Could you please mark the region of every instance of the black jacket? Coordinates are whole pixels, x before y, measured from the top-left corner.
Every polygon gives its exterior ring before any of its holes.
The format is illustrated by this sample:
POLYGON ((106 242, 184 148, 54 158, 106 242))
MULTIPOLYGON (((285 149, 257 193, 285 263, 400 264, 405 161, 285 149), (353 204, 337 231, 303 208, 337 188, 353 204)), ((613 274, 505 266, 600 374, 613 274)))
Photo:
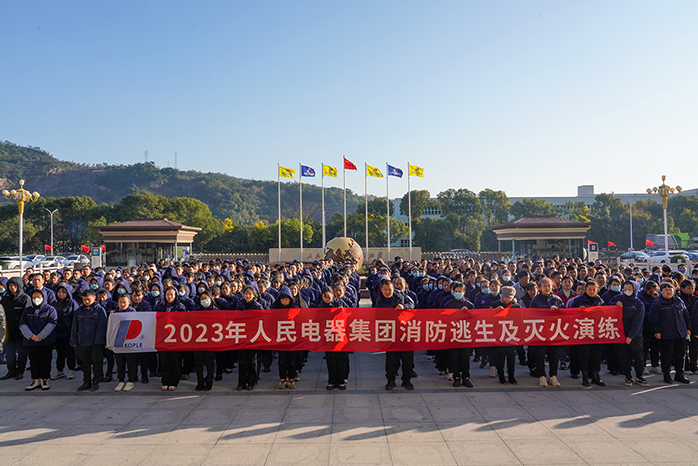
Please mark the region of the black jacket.
POLYGON ((25 309, 31 306, 31 298, 23 292, 23 285, 20 277, 13 277, 8 280, 6 288, 8 289, 2 299, 1 303, 5 311, 7 324, 7 340, 22 337, 19 328, 19 324, 21 316, 25 309), (13 294, 10 292, 9 285, 13 282, 17 287, 17 292, 13 294))

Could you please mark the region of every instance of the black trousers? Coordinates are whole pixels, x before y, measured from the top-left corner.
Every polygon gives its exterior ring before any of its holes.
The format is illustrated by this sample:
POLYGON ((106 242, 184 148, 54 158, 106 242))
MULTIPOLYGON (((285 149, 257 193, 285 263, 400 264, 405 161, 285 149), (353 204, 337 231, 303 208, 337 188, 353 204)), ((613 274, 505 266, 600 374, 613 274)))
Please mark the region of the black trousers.
POLYGON ((204 382, 212 382, 214 373, 215 361, 215 353, 212 351, 194 351, 193 354, 194 362, 198 383, 204 382), (206 374, 204 377, 204 366, 206 369, 206 374))
POLYGON ((582 372, 599 372, 601 368, 602 349, 603 345, 599 344, 587 344, 583 345, 579 345, 579 358, 580 368, 582 372))
POLYGON ((687 369, 688 370, 695 373, 698 372, 698 336, 691 335, 690 341, 688 343, 689 351, 689 355, 687 369))
POLYGON ((104 345, 94 345, 88 346, 78 346, 74 347, 75 353, 82 367, 83 375, 83 383, 88 385, 101 382, 103 378, 103 365, 104 345))
POLYGON ((273 359, 272 350, 261 350, 259 351, 258 352, 258 364, 263 367, 268 369, 269 367, 270 369, 273 359))
POLYGON ((678 338, 676 339, 663 339, 659 340, 660 344, 660 353, 662 373, 666 376, 670 375, 671 367, 674 366, 677 376, 683 374, 684 360, 686 351, 687 341, 685 338, 678 338))
POLYGON ((163 351, 159 353, 161 368, 161 382, 163 386, 178 386, 181 376, 181 355, 179 351, 163 351))
POLYGON ((579 350, 579 345, 569 345, 568 348, 569 348, 568 352, 569 356, 569 367, 571 375, 578 375, 581 371, 580 367, 579 350))
POLYGON ((435 366, 438 371, 450 371, 449 363, 448 350, 441 349, 434 351, 435 359, 435 366))
POLYGON ((113 372, 115 361, 114 352, 110 350, 105 348, 103 354, 104 357, 107 361, 107 368, 105 372, 106 376, 111 376, 113 372))
POLYGON ((630 344, 614 344, 613 346, 618 359, 621 372, 628 378, 631 378, 631 368, 634 367, 636 377, 642 377, 642 374, 645 367, 644 352, 642 346, 643 337, 639 335, 633 339, 630 344))
POLYGON ((525 361, 526 361, 526 351, 523 345, 516 347, 516 353, 518 357, 520 362, 525 361))
POLYGON ((650 329, 643 332, 643 347, 645 351, 645 361, 649 357, 652 367, 659 367, 660 363, 660 340, 657 340, 652 333, 650 329))
POLYGON ((247 386, 254 386, 257 382, 257 350, 237 350, 238 362, 238 386, 242 387, 247 386))
POLYGON ((26 368, 27 362, 27 352, 23 342, 23 337, 19 333, 19 337, 15 336, 11 338, 8 338, 4 348, 6 353, 8 374, 16 375, 23 374, 26 368))
POLYGON ((386 377, 388 381, 394 381, 397 375, 398 370, 402 365, 402 382, 409 382, 410 379, 413 372, 414 362, 414 351, 390 351, 386 353, 386 363, 385 367, 386 371, 386 377))
POLYGON ((67 364, 68 369, 72 371, 76 369, 76 357, 73 348, 70 344, 70 337, 56 337, 55 347, 57 354, 56 365, 56 369, 62 372, 67 364))
POLYGON ((462 380, 470 377, 470 358, 472 350, 471 348, 456 348, 446 350, 449 358, 449 366, 453 372, 453 378, 462 380))
POLYGON ((325 352, 326 359, 326 363, 328 371, 328 384, 335 385, 344 384, 349 375, 349 352, 325 352))
POLYGON ((128 372, 128 382, 136 382, 137 380, 138 359, 136 354, 130 353, 120 354, 122 353, 115 353, 115 358, 117 369, 117 377, 119 382, 125 382, 126 373, 128 372))
POLYGON ((296 374, 296 361, 298 356, 296 351, 278 351, 278 357, 279 379, 294 379, 296 374))
POLYGON ((156 375, 158 366, 158 353, 154 352, 147 352, 145 353, 141 353, 137 355, 138 360, 141 370, 141 379, 148 378, 149 374, 152 378, 156 375))
POLYGON ((192 351, 182 351, 180 352, 182 359, 181 363, 182 365, 181 373, 186 375, 190 374, 195 367, 195 363, 194 356, 192 351))
POLYGON ((501 347, 495 347, 490 349, 490 352, 495 354, 495 358, 494 362, 491 361, 491 365, 496 367, 499 376, 501 377, 504 375, 505 359, 506 361, 506 366, 509 377, 513 377, 515 372, 516 358, 516 351, 515 347, 507 346, 503 346, 501 347))
POLYGON ((38 346, 28 345, 26 347, 31 366, 31 375, 32 379, 50 379, 50 374, 53 348, 53 345, 42 345, 38 346))
POLYGON ((533 360, 536 369, 534 375, 537 377, 546 376, 545 363, 545 356, 548 355, 549 369, 549 376, 557 376, 559 364, 559 346, 529 346, 529 360, 533 360))
POLYGON ((234 368, 237 357, 236 351, 216 351, 215 354, 215 361, 216 371, 215 369, 216 376, 222 376, 224 369, 230 369, 234 368))

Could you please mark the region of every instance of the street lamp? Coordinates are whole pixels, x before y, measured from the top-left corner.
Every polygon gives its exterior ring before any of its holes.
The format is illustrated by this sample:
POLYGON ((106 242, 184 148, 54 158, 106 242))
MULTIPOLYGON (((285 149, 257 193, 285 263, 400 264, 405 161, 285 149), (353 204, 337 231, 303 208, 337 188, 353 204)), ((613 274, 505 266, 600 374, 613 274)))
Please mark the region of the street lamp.
POLYGON ((3 194, 7 200, 8 199, 12 198, 18 202, 19 214, 19 265, 20 273, 23 272, 22 262, 23 250, 23 225, 24 203, 38 200, 41 195, 37 192, 32 193, 23 188, 25 182, 22 178, 19 182, 20 184, 20 190, 10 190, 12 191, 3 190, 3 194))
POLYGON ((666 175, 662 175, 663 184, 659 187, 649 188, 646 190, 649 195, 660 195, 662 201, 664 228, 665 255, 667 264, 669 261, 668 233, 667 218, 667 198, 676 191, 679 193, 683 190, 680 186, 673 188, 665 184, 666 175))
POLYGON ((48 212, 49 212, 50 216, 50 238, 51 254, 55 256, 54 249, 54 239, 53 220, 53 215, 59 210, 57 209, 56 209, 52 211, 47 208, 44 209, 48 212))

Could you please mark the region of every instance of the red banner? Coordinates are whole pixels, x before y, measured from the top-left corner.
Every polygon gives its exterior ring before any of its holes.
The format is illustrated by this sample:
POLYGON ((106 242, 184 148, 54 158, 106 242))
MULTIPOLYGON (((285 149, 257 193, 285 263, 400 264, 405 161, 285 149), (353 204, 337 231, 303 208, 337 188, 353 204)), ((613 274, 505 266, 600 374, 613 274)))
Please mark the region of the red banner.
POLYGON ((250 349, 332 351, 399 351, 472 347, 532 345, 562 345, 616 343, 625 343, 625 337, 622 324, 622 308, 617 306, 562 309, 555 311, 544 309, 491 309, 461 310, 449 309, 405 310, 370 308, 299 309, 240 311, 206 311, 158 313, 155 335, 155 348, 159 351, 223 350, 250 349))

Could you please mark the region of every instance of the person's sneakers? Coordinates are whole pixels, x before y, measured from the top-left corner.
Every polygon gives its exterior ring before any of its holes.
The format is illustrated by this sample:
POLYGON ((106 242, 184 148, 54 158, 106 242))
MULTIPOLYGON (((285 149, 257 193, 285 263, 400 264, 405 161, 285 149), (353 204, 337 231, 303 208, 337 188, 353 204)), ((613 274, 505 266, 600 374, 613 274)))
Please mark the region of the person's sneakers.
POLYGON ((205 381, 204 384, 204 391, 210 391, 212 388, 213 382, 211 381, 205 381))
POLYGON ((91 384, 84 383, 76 390, 79 392, 86 391, 91 389, 91 384))
POLYGON ((175 391, 177 387, 178 386, 174 386, 170 385, 169 387, 168 385, 168 391, 175 391))
POLYGON ((104 376, 102 380, 103 383, 108 383, 112 381, 113 381, 113 376, 109 374, 109 375, 104 376))
POLYGON ((489 377, 492 378, 496 378, 497 376, 497 369, 495 366, 491 366, 490 374, 489 377))
POLYGON ((214 378, 215 381, 222 381, 223 378, 221 374, 216 374, 214 378))
POLYGON ((479 355, 475 355, 474 359, 473 357, 473 362, 479 362, 481 358, 480 357, 479 355))
POLYGON ((482 369, 486 367, 487 363, 488 362, 484 359, 482 359, 480 363, 480 366, 478 366, 482 369))
POLYGON ((125 384, 124 382, 119 382, 114 389, 114 391, 119 392, 124 390, 125 384))
POLYGON ((649 385, 647 381, 642 377, 636 377, 635 382, 638 385, 644 387, 649 387, 649 385))
POLYGON ((468 388, 473 388, 473 385, 469 378, 464 378, 462 382, 462 385, 468 388))
POLYGON ((98 391, 100 387, 99 388, 99 383, 95 383, 97 382, 93 383, 90 389, 90 391, 98 391))
POLYGON ((407 381, 403 381, 401 385, 406 389, 409 390, 414 390, 414 386, 411 382, 407 381))
POLYGON ((44 379, 42 379, 41 382, 41 389, 45 391, 50 389, 50 387, 48 383, 48 380, 44 379))
POLYGON ((195 391, 203 391, 204 387, 204 382, 202 381, 198 381, 196 387, 195 386, 195 391))
POLYGON ((539 386, 542 387, 548 387, 548 383, 545 376, 540 376, 539 379, 539 386))
POLYGON ((346 390, 347 387, 346 384, 338 384, 337 387, 340 391, 342 391, 346 390))
POLYGON ((606 383, 601 380, 600 375, 598 372, 594 372, 593 374, 592 372, 591 383, 601 387, 606 387, 606 383))
POLYGON ((1 377, 0 376, 0 380, 7 380, 15 377, 15 374, 8 372, 8 373, 1 377))
POLYGON ((286 389, 287 387, 287 380, 285 379, 280 379, 280 381, 277 387, 277 389, 286 389))
POLYGON ((567 365, 565 361, 561 361, 559 366, 559 370, 567 370, 567 365))
POLYGON ((148 376, 142 376, 141 381, 141 383, 146 384, 150 383, 149 382, 149 380, 148 376))
POLYGON ((579 375, 578 373, 574 373, 569 376, 573 379, 579 379, 579 375))
POLYGON ((183 374, 180 376, 180 380, 188 380, 190 377, 190 375, 188 374, 183 374))
MULTIPOLYGON (((252 391, 254 389, 254 385, 252 384, 248 384, 245 386, 245 390, 248 391, 252 391)), ((295 387, 296 386, 292 387, 295 388, 295 387)))
POLYGON ((680 383, 689 384, 690 382, 691 381, 687 378, 685 376, 683 373, 677 373, 675 376, 674 380, 680 383))
POLYGON ((507 382, 507 381, 504 375, 503 374, 499 376, 499 380, 500 384, 506 384, 507 382))
POLYGON ((328 383, 325 390, 330 391, 338 387, 334 384, 328 383))
POLYGON ((67 375, 66 378, 67 380, 71 380, 75 379, 75 374, 73 370, 69 370, 67 375))
POLYGON ((39 379, 33 379, 31 384, 25 388, 26 391, 30 391, 41 387, 41 383, 40 383, 39 379))
POLYGON ((453 373, 448 373, 447 380, 448 381, 454 381, 454 378, 453 373))
POLYGON ((625 383, 624 381, 625 386, 631 387, 633 384, 632 378, 625 377, 625 383))
POLYGON ((133 390, 134 386, 134 383, 132 382, 127 382, 124 387, 123 391, 129 391, 133 390))
POLYGON ((238 385, 236 388, 237 391, 241 391, 245 389, 245 386, 243 385, 238 385))
POLYGON ((461 380, 459 378, 455 378, 453 381, 453 387, 457 387, 456 388, 461 386, 461 380))
POLYGON ((517 381, 513 375, 510 375, 509 378, 509 383, 513 385, 516 385, 517 383, 517 381))
POLYGON ((16 374, 14 378, 15 380, 19 380, 23 379, 24 376, 23 373, 20 373, 16 374))
POLYGON ((59 371, 57 370, 51 375, 50 379, 53 380, 57 380, 65 377, 65 375, 63 371, 59 371))
POLYGON ((385 386, 385 390, 392 390, 396 387, 396 383, 393 381, 388 381, 385 386))
POLYGON ((559 381, 558 380, 557 376, 550 376, 550 385, 553 387, 560 387, 561 385, 559 381))
POLYGON ((662 371, 660 367, 658 366, 654 366, 651 368, 651 372, 657 374, 662 374, 662 371))
POLYGON ((648 375, 650 374, 649 370, 645 367, 643 370, 642 374, 643 376, 648 375))
POLYGON ((447 374, 447 371, 443 370, 439 370, 438 373, 439 376, 442 376, 447 374))
POLYGON ((670 375, 669 374, 665 374, 663 377, 664 382, 668 384, 673 384, 673 382, 670 375))
POLYGON ((286 388, 289 389, 295 389, 296 387, 295 383, 295 379, 290 379, 287 381, 286 388))
POLYGON ((166 385, 162 385, 161 387, 161 391, 168 391, 168 386, 166 385))
POLYGON ((585 387, 589 387, 591 386, 591 382, 589 380, 588 373, 584 372, 582 374, 582 385, 585 387))

